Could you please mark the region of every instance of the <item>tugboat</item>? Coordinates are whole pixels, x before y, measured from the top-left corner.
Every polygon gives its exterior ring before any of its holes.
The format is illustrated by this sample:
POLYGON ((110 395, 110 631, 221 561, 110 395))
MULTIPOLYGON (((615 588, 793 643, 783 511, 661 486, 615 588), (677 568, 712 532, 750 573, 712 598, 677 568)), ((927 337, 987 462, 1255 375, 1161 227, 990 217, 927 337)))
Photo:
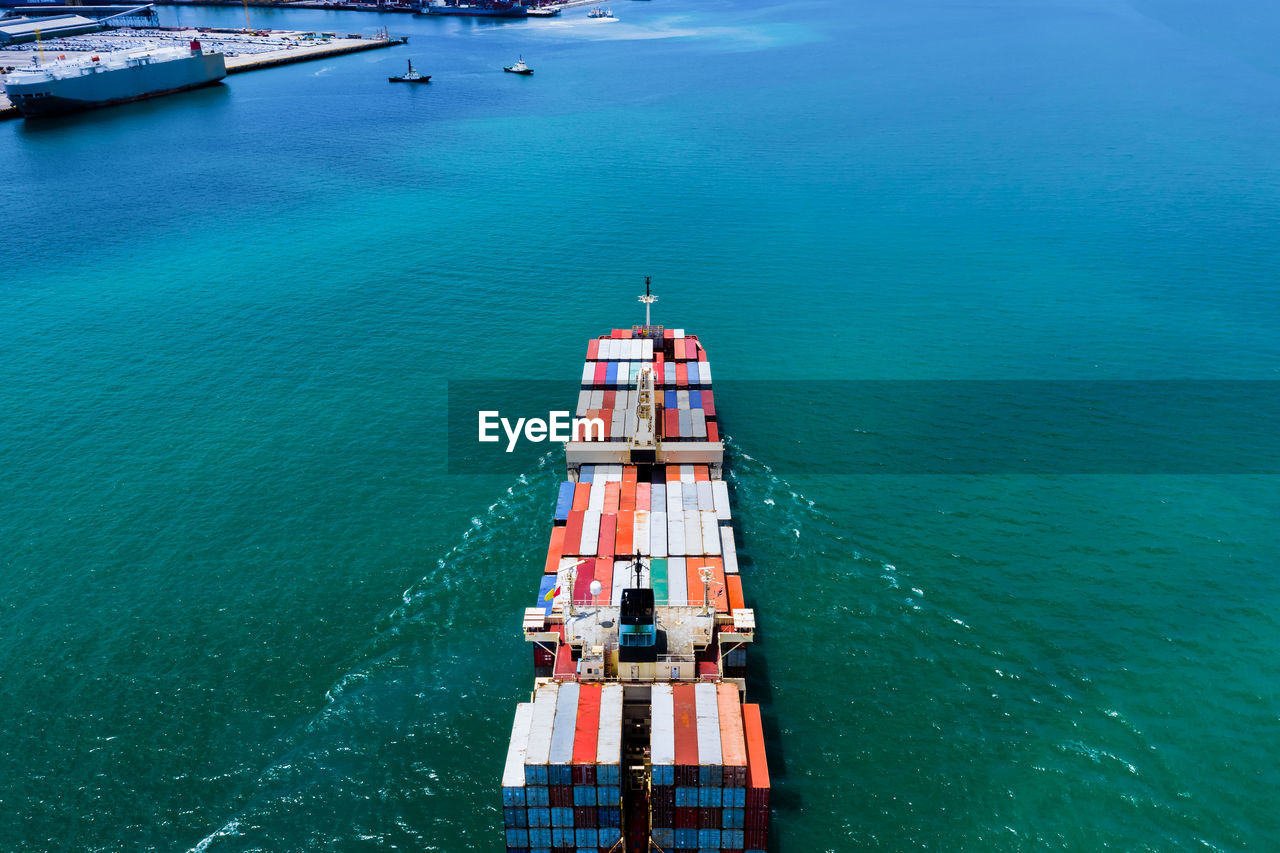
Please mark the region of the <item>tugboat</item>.
POLYGON ((528 67, 524 61, 521 55, 515 64, 504 67, 504 71, 506 72, 524 75, 532 75, 533 69, 528 67))
POLYGON ((610 9, 598 8, 594 8, 589 11, 587 18, 595 19, 616 19, 610 9))
POLYGON ((408 60, 408 71, 404 75, 398 76, 388 76, 389 82, 427 83, 431 80, 431 75, 421 75, 413 68, 411 60, 408 60))

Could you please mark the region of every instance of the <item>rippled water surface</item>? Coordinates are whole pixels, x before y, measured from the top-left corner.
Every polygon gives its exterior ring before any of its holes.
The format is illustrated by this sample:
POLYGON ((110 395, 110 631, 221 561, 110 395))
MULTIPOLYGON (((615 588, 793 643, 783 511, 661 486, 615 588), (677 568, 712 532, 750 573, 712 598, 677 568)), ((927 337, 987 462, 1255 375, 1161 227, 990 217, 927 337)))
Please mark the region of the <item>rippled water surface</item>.
MULTIPOLYGON (((1277 379, 1280 19, 1265 3, 1036 1, 655 1, 614 4, 619 23, 589 22, 582 8, 554 20, 494 24, 347 13, 250 11, 259 26, 410 33, 410 45, 234 77, 220 87, 54 122, 0 124, 0 697, 0 848, 8 850, 499 850, 501 815, 496 787, 513 709, 531 683, 517 619, 536 588, 560 463, 551 452, 510 474, 448 475, 443 458, 447 379, 574 379, 587 337, 637 320, 640 276, 655 277, 656 320, 700 334, 722 379, 798 383, 785 405, 721 394, 747 590, 762 614, 752 693, 764 704, 776 784, 773 850, 1271 850, 1280 834, 1277 493, 1274 476, 1160 473, 921 475, 832 472, 821 449, 797 444, 809 424, 859 425, 853 400, 804 398, 802 382, 841 379, 1277 379), (434 79, 428 87, 388 87, 407 57, 434 79), (526 80, 498 71, 522 52, 537 73, 526 80)), ((164 10, 166 21, 237 26, 243 10, 164 10)))

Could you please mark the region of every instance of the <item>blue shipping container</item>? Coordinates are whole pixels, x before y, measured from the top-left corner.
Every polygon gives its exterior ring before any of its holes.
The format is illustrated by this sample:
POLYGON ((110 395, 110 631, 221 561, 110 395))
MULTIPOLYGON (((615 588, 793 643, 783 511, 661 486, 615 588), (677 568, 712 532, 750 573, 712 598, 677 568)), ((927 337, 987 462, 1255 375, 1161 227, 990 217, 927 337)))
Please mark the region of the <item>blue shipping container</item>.
MULTIPOLYGON (((537 785, 526 788, 526 795, 529 808, 540 807, 544 808, 549 807, 549 792, 545 785, 537 785)), ((539 768, 545 771, 545 765, 529 765, 526 767, 535 768, 539 768)))
POLYGON ((566 521, 573 502, 575 487, 574 483, 566 481, 561 483, 560 485, 556 503, 554 519, 558 522, 562 522, 566 521))
POLYGON ((549 828, 551 825, 550 807, 528 808, 528 823, 530 827, 545 827, 549 828))

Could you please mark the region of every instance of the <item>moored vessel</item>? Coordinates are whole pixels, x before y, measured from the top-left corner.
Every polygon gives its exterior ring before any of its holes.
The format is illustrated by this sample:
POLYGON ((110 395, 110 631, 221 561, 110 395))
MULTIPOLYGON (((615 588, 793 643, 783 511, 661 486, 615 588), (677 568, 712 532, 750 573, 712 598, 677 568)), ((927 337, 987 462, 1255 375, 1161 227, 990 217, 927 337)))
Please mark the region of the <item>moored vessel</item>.
POLYGON ((6 77, 5 86, 8 99, 28 118, 69 113, 144 99, 214 84, 226 77, 225 56, 219 51, 203 49, 198 40, 192 40, 188 47, 169 48, 151 47, 93 55, 84 59, 64 60, 12 72, 6 77))
POLYGON ((437 3, 427 2, 421 8, 420 13, 436 16, 489 17, 506 18, 523 18, 528 16, 528 10, 525 6, 506 0, 482 0, 474 3, 453 3, 443 2, 437 3))
POLYGON ((589 340, 575 414, 584 425, 565 446, 566 478, 558 487, 548 550, 537 592, 522 619, 523 638, 533 647, 534 685, 531 701, 517 705, 502 781, 506 849, 511 853, 541 850, 690 853, 705 850, 763 853, 768 841, 770 785, 760 707, 747 701, 746 654, 755 637, 755 616, 744 600, 719 426, 706 351, 696 336, 650 324, 589 340))

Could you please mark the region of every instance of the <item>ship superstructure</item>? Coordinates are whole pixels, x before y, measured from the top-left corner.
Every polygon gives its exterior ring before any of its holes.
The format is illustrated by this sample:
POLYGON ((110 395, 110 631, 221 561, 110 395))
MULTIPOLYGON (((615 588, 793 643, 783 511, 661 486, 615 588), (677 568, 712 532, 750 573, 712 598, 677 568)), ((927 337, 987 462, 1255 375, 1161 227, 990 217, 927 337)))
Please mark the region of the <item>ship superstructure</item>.
POLYGON ((647 323, 588 342, 576 415, 600 421, 598 434, 566 445, 567 478, 559 487, 542 580, 523 620, 524 639, 533 647, 535 682, 532 701, 517 706, 502 783, 506 845, 509 853, 558 853, 562 851, 765 851, 767 841, 770 785, 759 706, 746 702, 746 653, 755 638, 755 615, 744 601, 709 362, 698 337, 647 323))

